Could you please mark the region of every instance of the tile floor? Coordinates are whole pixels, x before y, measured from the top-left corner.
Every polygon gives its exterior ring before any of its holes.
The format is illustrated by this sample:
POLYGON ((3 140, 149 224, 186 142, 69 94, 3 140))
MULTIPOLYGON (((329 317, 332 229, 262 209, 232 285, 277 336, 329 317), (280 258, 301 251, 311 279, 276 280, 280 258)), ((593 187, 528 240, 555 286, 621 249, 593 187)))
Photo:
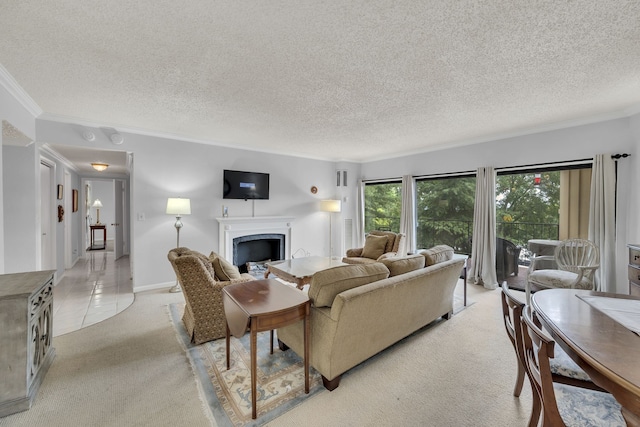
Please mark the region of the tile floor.
POLYGON ((131 305, 134 300, 130 270, 130 265, 128 255, 115 261, 114 252, 105 250, 87 252, 87 258, 79 260, 73 268, 66 270, 64 276, 54 287, 53 310, 53 336, 59 336, 95 324, 119 313, 131 305))

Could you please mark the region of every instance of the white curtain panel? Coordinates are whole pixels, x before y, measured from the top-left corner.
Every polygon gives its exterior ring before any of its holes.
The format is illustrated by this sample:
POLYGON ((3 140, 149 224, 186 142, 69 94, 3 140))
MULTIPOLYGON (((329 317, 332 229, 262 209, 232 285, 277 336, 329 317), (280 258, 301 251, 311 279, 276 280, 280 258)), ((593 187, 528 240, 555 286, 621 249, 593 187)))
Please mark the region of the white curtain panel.
POLYGON ((604 292, 616 292, 615 255, 615 195, 616 187, 615 164, 610 155, 599 154, 594 158, 592 170, 588 238, 598 246, 600 253, 600 267, 595 273, 594 278, 596 290, 604 292))
POLYGON ((363 245, 365 237, 364 234, 364 194, 365 184, 362 180, 358 180, 356 207, 356 220, 355 235, 356 241, 363 245))
POLYGON ((406 237, 405 240, 406 244, 403 253, 397 254, 402 256, 406 255, 406 251, 415 252, 416 248, 416 238, 415 234, 416 226, 415 203, 415 181, 411 175, 404 175, 402 178, 402 188, 401 192, 402 204, 400 223, 400 233, 404 233, 406 237))
POLYGON ((477 169, 474 214, 474 218, 472 242, 472 255, 471 266, 469 274, 474 283, 481 284, 488 289, 497 289, 497 275, 495 267, 496 261, 496 209, 495 192, 496 184, 495 171, 493 167, 482 167, 477 169))

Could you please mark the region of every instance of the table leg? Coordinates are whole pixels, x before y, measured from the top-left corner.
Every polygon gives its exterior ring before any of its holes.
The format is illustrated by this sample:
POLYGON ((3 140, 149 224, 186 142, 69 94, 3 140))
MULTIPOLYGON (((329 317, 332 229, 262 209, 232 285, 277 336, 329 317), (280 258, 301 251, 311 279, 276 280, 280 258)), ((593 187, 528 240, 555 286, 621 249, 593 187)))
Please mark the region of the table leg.
POLYGON ((251 375, 251 388, 252 410, 252 419, 257 419, 256 400, 257 396, 256 387, 257 365, 257 323, 255 318, 251 319, 250 343, 251 375))
POLYGON ((227 322, 226 324, 226 362, 227 370, 231 369, 230 368, 230 332, 229 327, 227 322))
POLYGON ((309 320, 310 308, 307 304, 306 313, 303 321, 304 323, 304 359, 305 381, 305 393, 308 394, 309 392, 309 346, 310 324, 309 320))
POLYGON ((467 261, 465 261, 465 264, 463 270, 464 290, 464 294, 463 303, 466 308, 467 304, 467 261))
POLYGON ((270 354, 273 354, 274 346, 274 332, 273 328, 270 332, 270 354))
POLYGON ((270 273, 270 269, 268 265, 267 268, 264 274, 264 279, 267 279, 270 273))

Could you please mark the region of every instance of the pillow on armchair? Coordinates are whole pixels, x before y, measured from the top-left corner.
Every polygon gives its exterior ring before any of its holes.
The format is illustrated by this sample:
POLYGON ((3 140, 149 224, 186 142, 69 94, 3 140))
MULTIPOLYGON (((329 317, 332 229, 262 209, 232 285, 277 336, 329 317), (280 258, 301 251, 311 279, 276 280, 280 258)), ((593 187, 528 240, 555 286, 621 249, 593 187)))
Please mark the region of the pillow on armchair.
POLYGON ((215 273, 216 278, 220 281, 229 281, 234 279, 238 279, 242 277, 237 267, 218 255, 214 252, 211 252, 209 259, 215 273))
POLYGON ((366 236, 366 237, 362 253, 362 257, 373 259, 377 259, 385 253, 385 248, 387 244, 388 237, 370 234, 366 236))

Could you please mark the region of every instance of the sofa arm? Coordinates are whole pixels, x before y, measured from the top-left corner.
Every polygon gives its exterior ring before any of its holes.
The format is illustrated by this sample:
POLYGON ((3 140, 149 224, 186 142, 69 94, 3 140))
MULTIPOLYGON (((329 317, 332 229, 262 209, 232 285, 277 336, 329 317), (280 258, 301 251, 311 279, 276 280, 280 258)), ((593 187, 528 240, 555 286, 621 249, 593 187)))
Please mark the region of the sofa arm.
POLYGON ((348 249, 346 252, 346 256, 349 257, 361 257, 364 248, 354 248, 352 249, 348 249))

